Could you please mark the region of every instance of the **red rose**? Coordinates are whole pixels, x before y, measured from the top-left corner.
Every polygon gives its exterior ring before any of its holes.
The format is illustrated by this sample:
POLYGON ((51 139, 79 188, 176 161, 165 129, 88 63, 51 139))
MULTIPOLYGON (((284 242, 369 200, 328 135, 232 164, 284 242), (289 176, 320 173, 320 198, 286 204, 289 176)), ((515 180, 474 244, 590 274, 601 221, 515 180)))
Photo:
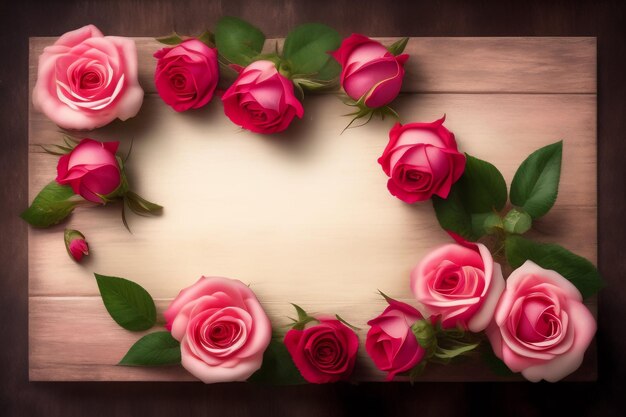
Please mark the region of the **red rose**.
POLYGON ((212 99, 219 77, 216 48, 210 48, 202 42, 196 39, 189 39, 174 47, 161 49, 154 54, 158 61, 155 74, 155 84, 158 92, 163 101, 175 110, 179 112, 202 107, 212 99))
POLYGON ((292 82, 278 72, 273 62, 269 61, 255 61, 243 70, 239 76, 223 95, 224 112, 230 118, 232 122, 248 130, 259 133, 274 133, 283 131, 288 127, 295 116, 302 118, 304 111, 302 105, 294 95, 294 88, 292 82))
POLYGON ((359 344, 357 335, 349 328, 339 321, 334 319, 319 319, 319 324, 302 330, 290 329, 285 336, 284 343, 300 373, 308 382, 322 384, 348 379, 352 373, 359 344))
POLYGON ((367 352, 378 369, 388 372, 387 380, 392 380, 396 374, 408 371, 418 364, 423 358, 425 351, 419 344, 410 327, 418 320, 422 318, 421 314, 414 308, 407 304, 390 299, 388 307, 377 317, 367 323, 371 327, 367 334, 365 344, 367 352))
POLYGON ((338 50, 331 54, 342 66, 340 81, 343 88, 348 96, 357 101, 365 96, 364 103, 368 108, 375 108, 383 106, 389 103, 399 94, 405 72, 403 66, 408 58, 407 53, 395 56, 386 49, 383 45, 378 42, 359 34, 354 34, 344 40, 338 50))
POLYGON ((75 193, 94 203, 105 203, 106 201, 101 198, 114 192, 119 186, 121 182, 121 173, 116 156, 119 142, 100 142, 87 138, 81 140, 79 144, 68 154, 62 156, 58 161, 56 181, 62 185, 70 185, 75 193))
POLYGON ((410 203, 427 200, 435 194, 442 198, 447 198, 453 183, 459 179, 465 170, 465 156, 458 152, 457 145, 453 134, 443 126, 445 116, 433 123, 412 123, 404 125, 397 123, 389 132, 390 140, 382 155, 378 160, 389 179, 388 186, 390 193, 405 202, 410 203))

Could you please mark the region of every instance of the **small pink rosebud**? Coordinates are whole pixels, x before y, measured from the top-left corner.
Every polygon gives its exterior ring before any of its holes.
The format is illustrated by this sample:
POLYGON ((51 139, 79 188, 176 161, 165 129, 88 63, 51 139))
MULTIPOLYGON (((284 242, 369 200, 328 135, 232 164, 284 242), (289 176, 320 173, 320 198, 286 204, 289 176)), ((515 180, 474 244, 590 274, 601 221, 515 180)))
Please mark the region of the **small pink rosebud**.
POLYGON ((89 255, 89 248, 86 240, 83 234, 76 230, 70 229, 66 229, 64 233, 64 237, 65 245, 69 255, 73 259, 77 262, 80 262, 84 255, 89 255))

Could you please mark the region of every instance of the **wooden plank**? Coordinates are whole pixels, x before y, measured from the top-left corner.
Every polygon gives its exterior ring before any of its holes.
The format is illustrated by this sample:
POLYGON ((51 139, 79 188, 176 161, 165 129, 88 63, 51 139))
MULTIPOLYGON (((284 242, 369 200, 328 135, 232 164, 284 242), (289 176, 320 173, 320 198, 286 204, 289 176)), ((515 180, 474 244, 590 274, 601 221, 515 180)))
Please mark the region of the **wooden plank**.
MULTIPOLYGON (((378 122, 338 135, 348 119, 341 117, 343 105, 333 97, 319 96, 308 99, 305 119, 282 137, 266 138, 240 131, 227 120, 216 103, 196 114, 179 115, 161 103, 158 97, 147 97, 143 115, 134 122, 124 123, 89 135, 101 139, 134 138, 133 153, 128 165, 131 184, 143 195, 166 206, 162 217, 154 219, 131 217, 132 236, 123 229, 118 206, 77 211, 68 224, 84 232, 92 244, 92 256, 81 266, 67 261, 59 228, 30 231, 30 295, 94 295, 98 293, 88 276, 90 271, 130 277, 144 284, 156 297, 171 297, 202 274, 223 274, 254 282, 264 282, 263 296, 294 301, 313 298, 311 286, 324 293, 330 284, 335 297, 344 297, 343 290, 357 288, 356 297, 384 287, 389 291, 403 288, 409 269, 431 248, 449 240, 437 224, 430 203, 408 206, 387 193, 385 176, 376 161, 387 141, 391 121, 378 122), (399 280, 397 287, 388 288, 386 282, 399 280), (315 285, 287 285, 313 281, 315 285), (354 265, 353 257, 364 260, 354 265)), ((556 241, 595 261, 596 235, 595 96, 585 95, 468 95, 440 94, 402 97, 401 110, 418 120, 433 120, 446 110, 449 128, 456 133, 461 149, 497 164, 509 183, 518 165, 532 150, 561 138, 565 141, 561 192, 554 210, 539 224, 547 240, 556 241), (579 222, 582 209, 588 221, 579 222)), ((33 146, 30 153, 31 197, 55 175, 56 158, 41 153, 33 146)), ((41 116, 33 116, 31 123, 36 139, 52 144, 60 138, 55 126, 41 116)))
MULTIPOLYGON (((153 39, 138 38, 141 83, 148 93, 139 116, 126 122, 118 122, 84 135, 103 140, 121 140, 124 150, 135 140, 128 174, 135 191, 167 207, 162 217, 154 219, 130 218, 133 235, 126 233, 119 218, 119 206, 77 211, 67 224, 86 233, 93 253, 80 266, 68 261, 61 236, 64 225, 45 230, 29 229, 30 373, 31 380, 192 380, 181 368, 149 370, 113 366, 139 336, 118 328, 101 305, 92 272, 128 277, 145 286, 157 298, 160 311, 182 289, 203 274, 235 277, 251 284, 274 322, 280 325, 291 312, 288 302, 296 302, 313 312, 338 313, 366 330, 365 322, 385 307, 375 292, 379 288, 393 296, 410 301, 408 274, 424 253, 449 239, 437 225, 430 203, 408 206, 387 194, 385 177, 376 161, 386 143, 391 121, 380 121, 339 134, 348 120, 341 116, 347 109, 332 95, 306 97, 304 118, 282 135, 262 138, 233 126, 222 113, 218 99, 202 110, 178 115, 154 96, 152 52, 160 47, 153 39)), ((495 163, 509 182, 520 162, 534 149, 563 138, 565 144, 561 191, 554 210, 535 224, 534 237, 546 241, 556 241, 595 262, 597 253, 595 38, 422 38, 409 40, 406 91, 424 94, 403 94, 394 104, 406 122, 433 120, 447 113, 446 125, 456 134, 461 150, 495 163)), ((59 143, 59 129, 42 115, 31 110, 29 120, 29 198, 55 176, 56 158, 40 153, 37 144, 59 143)), ((424 380, 498 380, 477 360, 427 371, 424 380)), ((571 380, 596 379, 595 343, 581 368, 571 380)), ((36 57, 53 38, 31 38, 30 91, 36 74, 36 57)), ((361 347, 357 380, 380 380, 361 347)), ((595 298, 588 302, 594 314, 597 308, 595 298)))
MULTIPOLYGON (((30 297, 29 306, 31 326, 29 346, 30 350, 30 380, 37 381, 53 380, 68 381, 94 380, 101 381, 116 380, 139 381, 194 381, 194 377, 187 373, 181 367, 141 368, 115 366, 132 344, 147 332, 130 332, 120 328, 111 320, 100 299, 96 297, 30 297)), ((476 356, 451 366, 431 365, 418 381, 470 381, 523 380, 519 375, 504 378, 493 373, 482 360, 480 356, 476 356)), ((351 323, 363 323, 385 307, 385 302, 373 292, 368 298, 357 301, 302 303, 311 312, 335 311, 351 323)), ((359 350, 354 376, 355 381, 382 381, 385 374, 376 369, 363 348, 359 350)), ((289 324, 286 315, 292 315, 292 308, 286 301, 276 302, 263 302, 263 306, 277 328, 289 324)), ((588 353, 584 365, 567 379, 574 381, 587 381, 596 379, 595 343, 588 353)), ((166 308, 170 300, 157 300, 159 315, 166 308)), ((364 342, 367 326, 363 326, 357 332, 362 343, 364 342)), ((596 311, 595 298, 589 301, 591 310, 596 311)))
MULTIPOLYGON (((596 37, 540 37, 432 38, 410 38, 405 51, 411 56, 406 66, 407 70, 403 88, 404 92, 470 92, 477 93, 504 92, 527 93, 596 93, 596 37)), ((153 57, 154 52, 165 46, 150 38, 135 38, 137 43, 140 83, 147 93, 155 93, 154 76, 156 61, 153 57)), ((56 38, 30 38, 31 57, 38 57, 46 46, 52 44, 56 38)), ((265 51, 274 51, 276 43, 282 45, 282 39, 268 39, 265 45, 265 51)), ((36 66, 31 62, 30 79, 36 78, 36 66)), ((377 38, 386 44, 394 42, 398 38, 377 38)))

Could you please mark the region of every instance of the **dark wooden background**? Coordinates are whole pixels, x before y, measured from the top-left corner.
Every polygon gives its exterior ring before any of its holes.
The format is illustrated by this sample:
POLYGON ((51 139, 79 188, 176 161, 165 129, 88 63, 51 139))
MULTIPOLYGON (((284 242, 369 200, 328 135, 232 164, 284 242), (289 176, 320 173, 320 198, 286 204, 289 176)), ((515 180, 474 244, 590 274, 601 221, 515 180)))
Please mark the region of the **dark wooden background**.
POLYGON ((476 414, 515 415, 553 415, 569 409, 575 415, 620 415, 625 406, 618 402, 626 390, 624 381, 626 356, 626 249, 626 175, 626 8, 623 1, 448 1, 330 0, 304 1, 236 0, 183 2, 179 0, 51 1, 0 0, 0 387, 0 416, 123 416, 150 415, 257 416, 261 415, 286 416, 400 415, 439 416, 476 414), (221 15, 236 15, 256 23, 270 38, 284 36, 291 27, 306 21, 323 22, 340 30, 345 36, 354 31, 376 36, 598 36, 598 111, 599 267, 608 285, 599 296, 599 380, 595 383, 414 384, 376 384, 285 387, 264 387, 245 384, 209 385, 191 383, 28 383, 27 225, 16 216, 27 206, 27 112, 29 99, 27 82, 28 36, 55 36, 88 23, 94 23, 106 34, 134 36, 159 36, 174 30, 193 35, 213 26, 221 15))

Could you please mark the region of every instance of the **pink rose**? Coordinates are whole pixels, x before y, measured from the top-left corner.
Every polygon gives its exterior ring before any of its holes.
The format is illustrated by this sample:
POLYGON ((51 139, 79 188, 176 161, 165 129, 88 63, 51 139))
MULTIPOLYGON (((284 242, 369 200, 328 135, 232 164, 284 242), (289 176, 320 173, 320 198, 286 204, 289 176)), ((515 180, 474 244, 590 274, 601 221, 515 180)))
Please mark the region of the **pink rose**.
POLYGON ((256 61, 243 69, 239 76, 222 97, 225 113, 233 123, 251 131, 259 133, 274 133, 284 131, 290 124, 295 116, 302 118, 304 111, 301 103, 294 95, 294 90, 292 82, 278 72, 274 64, 270 61, 256 61))
POLYGON ((143 91, 138 83, 137 72, 137 56, 135 44, 131 39, 103 35, 95 26, 89 25, 77 30, 64 34, 52 46, 46 47, 39 59, 38 76, 33 92, 33 103, 35 108, 42 112, 60 127, 68 129, 93 129, 107 124, 117 118, 124 120, 135 116, 140 109, 143 99, 143 91))
POLYGON ((56 181, 60 184, 65 185, 69 184, 75 193, 80 195, 87 200, 96 203, 105 203, 106 201, 103 197, 113 193, 121 184, 121 172, 115 155, 120 142, 100 142, 85 138, 68 154, 62 156, 58 161, 56 181))
POLYGON ((453 183, 457 181, 463 173, 465 168, 465 156, 458 152, 454 135, 443 126, 445 116, 433 123, 412 123, 404 125, 396 124, 389 132, 390 140, 382 155, 378 160, 386 175, 390 177, 387 185, 390 193, 405 202, 410 203, 427 200, 435 194, 442 198, 447 198, 453 183))
POLYGON ((388 51, 382 44, 360 34, 353 34, 349 37, 344 39, 339 49, 331 54, 342 66, 340 82, 347 95, 356 101, 364 97, 364 104, 371 109, 383 106, 394 100, 400 91, 404 75, 404 64, 408 58, 407 53, 395 56, 388 51))
POLYGON ((184 368, 205 383, 237 381, 245 381, 261 366, 264 352, 270 343, 272 331, 270 322, 255 295, 250 288, 238 280, 218 277, 201 277, 195 284, 182 290, 165 311, 166 327, 170 330, 173 337, 181 343, 181 362, 184 368))
POLYGON ((389 306, 377 317, 367 323, 371 327, 367 334, 365 346, 368 354, 378 369, 388 372, 387 381, 391 380, 399 373, 408 371, 418 364, 423 358, 425 351, 419 344, 410 327, 418 320, 422 318, 421 314, 415 309, 407 304, 394 300, 388 299, 389 306))
POLYGON ((582 362, 584 354, 596 331, 596 323, 591 313, 582 303, 582 296, 572 283, 555 271, 543 269, 531 261, 526 261, 523 265, 511 273, 506 283, 506 288, 498 303, 493 321, 486 331, 494 352, 513 372, 521 372, 526 379, 536 382, 542 379, 552 382, 558 381, 576 370, 582 362))
POLYGON ((467 243, 467 245, 449 244, 442 246, 426 255, 418 265, 411 271, 411 289, 418 302, 420 311, 426 316, 440 316, 444 328, 460 326, 473 332, 479 332, 485 329, 492 319, 496 305, 505 285, 500 265, 494 262, 488 249, 482 244, 467 243))
POLYGON ((84 256, 89 255, 89 248, 84 235, 80 232, 76 230, 70 229, 66 229, 64 232, 64 240, 67 251, 71 258, 75 260, 76 262, 80 262, 84 256))
POLYGON ((165 103, 169 105, 176 111, 181 112, 190 109, 196 109, 204 106, 212 99, 219 77, 216 48, 210 48, 202 42, 196 39, 188 39, 174 47, 161 49, 154 54, 158 61, 155 74, 155 82, 158 93, 165 103))
POLYGON ((349 328, 338 320, 323 318, 319 318, 319 324, 300 330, 292 329, 287 332, 284 339, 284 343, 300 373, 308 382, 322 384, 348 379, 352 373, 355 363, 359 344, 357 335, 349 328))

